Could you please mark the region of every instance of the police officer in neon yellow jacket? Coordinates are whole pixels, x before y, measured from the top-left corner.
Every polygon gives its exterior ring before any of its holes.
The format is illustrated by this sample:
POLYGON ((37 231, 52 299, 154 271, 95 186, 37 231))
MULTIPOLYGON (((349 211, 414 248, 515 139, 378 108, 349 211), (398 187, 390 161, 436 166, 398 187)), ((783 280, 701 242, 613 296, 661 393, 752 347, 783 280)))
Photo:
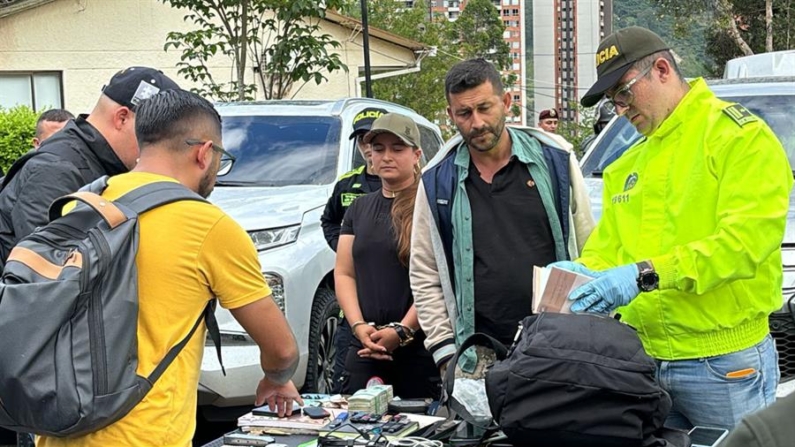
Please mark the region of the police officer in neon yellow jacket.
POLYGON ((604 96, 646 137, 615 161, 604 173, 603 215, 576 262, 556 263, 597 278, 569 294, 573 311, 605 313, 618 310, 623 320, 636 328, 648 354, 658 360, 658 381, 671 395, 674 405, 666 425, 683 429, 698 425, 733 428, 743 416, 773 403, 779 375, 776 350, 768 328, 768 315, 781 307, 782 266, 780 246, 784 234, 792 174, 784 149, 768 126, 740 105, 718 100, 701 78, 688 83, 682 77, 666 44, 655 34, 643 28, 633 27, 617 31, 601 42, 597 54, 597 81, 581 101, 584 106, 591 106, 604 96))

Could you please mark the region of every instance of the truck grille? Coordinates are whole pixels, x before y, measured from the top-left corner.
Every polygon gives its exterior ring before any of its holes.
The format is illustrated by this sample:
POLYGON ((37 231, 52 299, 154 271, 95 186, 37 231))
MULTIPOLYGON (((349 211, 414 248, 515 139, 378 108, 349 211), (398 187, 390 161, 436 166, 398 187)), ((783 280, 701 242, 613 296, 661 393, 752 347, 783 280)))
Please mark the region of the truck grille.
POLYGON ((782 382, 795 379, 795 315, 787 313, 771 314, 769 322, 771 333, 776 342, 776 346, 779 354, 779 364, 782 382))

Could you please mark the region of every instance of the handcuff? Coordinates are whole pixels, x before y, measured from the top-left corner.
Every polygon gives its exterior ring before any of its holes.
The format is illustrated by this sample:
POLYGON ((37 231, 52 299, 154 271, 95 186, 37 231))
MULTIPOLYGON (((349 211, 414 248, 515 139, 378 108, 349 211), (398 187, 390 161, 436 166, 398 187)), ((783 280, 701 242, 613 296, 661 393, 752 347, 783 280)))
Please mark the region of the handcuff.
POLYGON ((351 329, 355 336, 355 328, 360 325, 367 325, 375 327, 376 330, 381 330, 387 328, 391 328, 395 330, 399 338, 399 346, 404 347, 409 344, 414 340, 415 333, 414 330, 407 326, 400 323, 394 322, 383 325, 376 325, 373 323, 360 320, 351 325, 351 329))
POLYGON ((393 322, 382 326, 378 326, 377 329, 391 328, 395 330, 399 338, 399 346, 404 347, 409 344, 414 340, 414 331, 409 327, 400 323, 393 322))

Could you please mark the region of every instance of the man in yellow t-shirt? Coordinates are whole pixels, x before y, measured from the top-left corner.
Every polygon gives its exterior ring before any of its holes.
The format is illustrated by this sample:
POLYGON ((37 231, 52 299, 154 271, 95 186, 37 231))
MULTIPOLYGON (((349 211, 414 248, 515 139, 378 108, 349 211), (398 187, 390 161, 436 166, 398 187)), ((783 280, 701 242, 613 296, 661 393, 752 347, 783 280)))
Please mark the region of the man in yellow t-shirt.
MULTIPOLYGON (((261 349, 261 367, 266 374, 257 387, 257 404, 267 403, 286 412, 300 396, 290 379, 296 368, 298 359, 296 342, 284 316, 272 300, 271 292, 262 275, 253 243, 245 231, 215 205, 195 201, 182 201, 160 207, 141 216, 139 250, 137 256, 139 294, 138 345, 138 374, 148 376, 171 348, 186 336, 210 299, 217 297, 224 308, 228 308, 261 349)), ((136 110, 136 133, 141 150, 139 162, 131 172, 111 178, 103 197, 113 200, 138 187, 156 181, 176 181, 205 197, 210 195, 221 164, 235 160, 221 147, 221 119, 210 103, 193 93, 173 90, 162 92, 141 103, 136 110)), ((41 437, 36 446, 189 446, 194 433, 198 382, 206 331, 199 330, 140 403, 119 421, 86 436, 65 439, 41 437)))

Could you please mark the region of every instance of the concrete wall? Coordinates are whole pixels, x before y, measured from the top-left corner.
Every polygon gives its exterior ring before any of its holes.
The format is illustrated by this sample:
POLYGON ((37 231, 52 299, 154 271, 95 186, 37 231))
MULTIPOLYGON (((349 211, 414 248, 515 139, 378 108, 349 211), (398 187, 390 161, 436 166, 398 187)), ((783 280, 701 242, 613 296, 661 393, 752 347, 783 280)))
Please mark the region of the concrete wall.
MULTIPOLYGON (((59 0, 0 19, 0 72, 29 71, 62 71, 64 106, 75 113, 88 112, 96 102, 102 87, 116 71, 128 66, 143 65, 159 68, 184 87, 191 87, 190 83, 178 76, 176 66, 182 51, 172 49, 167 53, 163 49, 168 31, 188 31, 192 24, 183 22, 184 11, 174 9, 158 0, 59 0)), ((329 81, 319 86, 311 82, 297 93, 296 98, 314 98, 331 99, 356 95, 355 79, 363 62, 361 35, 341 26, 323 21, 324 30, 342 43, 344 47, 336 50, 349 68, 349 72, 338 71, 329 77, 329 81)), ((373 66, 403 66, 413 62, 413 53, 408 49, 371 37, 371 62, 373 66)), ((229 59, 219 57, 210 62, 213 76, 225 81, 231 77, 232 68, 229 59)), ((250 81, 254 82, 253 70, 249 69, 250 81)))

